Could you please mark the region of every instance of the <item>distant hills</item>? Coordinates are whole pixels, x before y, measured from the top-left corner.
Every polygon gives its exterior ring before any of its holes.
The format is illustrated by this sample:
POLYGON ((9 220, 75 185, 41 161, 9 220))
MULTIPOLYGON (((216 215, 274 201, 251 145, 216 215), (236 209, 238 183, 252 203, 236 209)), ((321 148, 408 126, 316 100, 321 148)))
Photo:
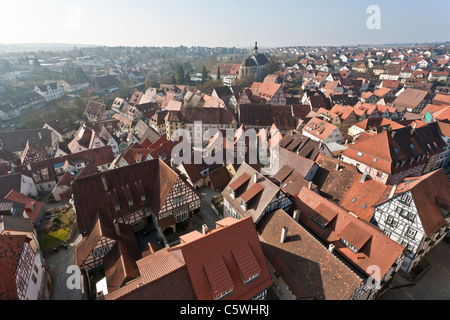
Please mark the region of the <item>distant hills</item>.
POLYGON ((25 43, 23 44, 0 44, 0 53, 9 53, 33 51, 67 51, 71 50, 75 47, 77 48, 98 47, 98 45, 75 44, 55 43, 25 43))

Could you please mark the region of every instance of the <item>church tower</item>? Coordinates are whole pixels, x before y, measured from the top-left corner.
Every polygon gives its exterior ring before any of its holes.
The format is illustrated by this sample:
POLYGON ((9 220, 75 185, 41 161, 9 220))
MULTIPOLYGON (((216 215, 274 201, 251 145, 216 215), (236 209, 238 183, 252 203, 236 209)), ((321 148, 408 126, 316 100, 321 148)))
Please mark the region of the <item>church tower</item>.
POLYGON ((254 50, 256 56, 258 53, 258 49, 257 42, 255 42, 255 45, 254 50))

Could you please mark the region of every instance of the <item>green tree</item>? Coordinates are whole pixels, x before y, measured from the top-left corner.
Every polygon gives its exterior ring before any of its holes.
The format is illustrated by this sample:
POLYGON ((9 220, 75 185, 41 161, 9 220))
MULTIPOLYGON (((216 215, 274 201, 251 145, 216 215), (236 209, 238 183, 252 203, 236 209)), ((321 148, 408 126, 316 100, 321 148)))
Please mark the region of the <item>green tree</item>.
POLYGON ((202 68, 202 72, 201 70, 202 76, 202 82, 200 83, 204 84, 205 80, 206 82, 208 78, 208 72, 205 66, 203 64, 202 68))
POLYGON ((184 83, 185 85, 185 73, 183 67, 180 65, 178 65, 177 70, 177 74, 176 78, 177 84, 183 85, 184 83))

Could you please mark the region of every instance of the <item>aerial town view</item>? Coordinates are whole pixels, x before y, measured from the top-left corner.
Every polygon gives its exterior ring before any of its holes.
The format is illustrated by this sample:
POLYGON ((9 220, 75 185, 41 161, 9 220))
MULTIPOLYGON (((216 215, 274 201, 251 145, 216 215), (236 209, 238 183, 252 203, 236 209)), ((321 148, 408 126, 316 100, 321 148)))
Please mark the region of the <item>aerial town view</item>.
POLYGON ((442 0, 427 1, 434 14, 419 10, 416 1, 232 1, 83 1, 5 1, 1 3, 0 40, 0 300, 83 300, 88 301, 141 300, 173 301, 173 315, 200 317, 274 314, 271 304, 283 305, 282 300, 450 300, 450 18, 450 2, 442 0))

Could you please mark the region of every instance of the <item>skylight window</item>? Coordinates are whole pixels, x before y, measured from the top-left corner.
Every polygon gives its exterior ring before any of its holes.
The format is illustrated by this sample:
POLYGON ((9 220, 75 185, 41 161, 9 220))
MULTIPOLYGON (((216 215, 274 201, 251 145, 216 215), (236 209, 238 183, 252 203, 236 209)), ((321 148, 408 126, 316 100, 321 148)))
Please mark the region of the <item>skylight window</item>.
POLYGON ((398 149, 396 148, 394 148, 395 153, 399 153, 398 149))
POLYGON ((362 152, 358 152, 357 155, 358 157, 362 157, 363 153, 362 152))
POLYGON ((366 203, 365 205, 364 203, 361 208, 364 209, 367 207, 366 203))
POLYGON ((353 204, 356 200, 356 198, 353 198, 351 201, 353 204))

